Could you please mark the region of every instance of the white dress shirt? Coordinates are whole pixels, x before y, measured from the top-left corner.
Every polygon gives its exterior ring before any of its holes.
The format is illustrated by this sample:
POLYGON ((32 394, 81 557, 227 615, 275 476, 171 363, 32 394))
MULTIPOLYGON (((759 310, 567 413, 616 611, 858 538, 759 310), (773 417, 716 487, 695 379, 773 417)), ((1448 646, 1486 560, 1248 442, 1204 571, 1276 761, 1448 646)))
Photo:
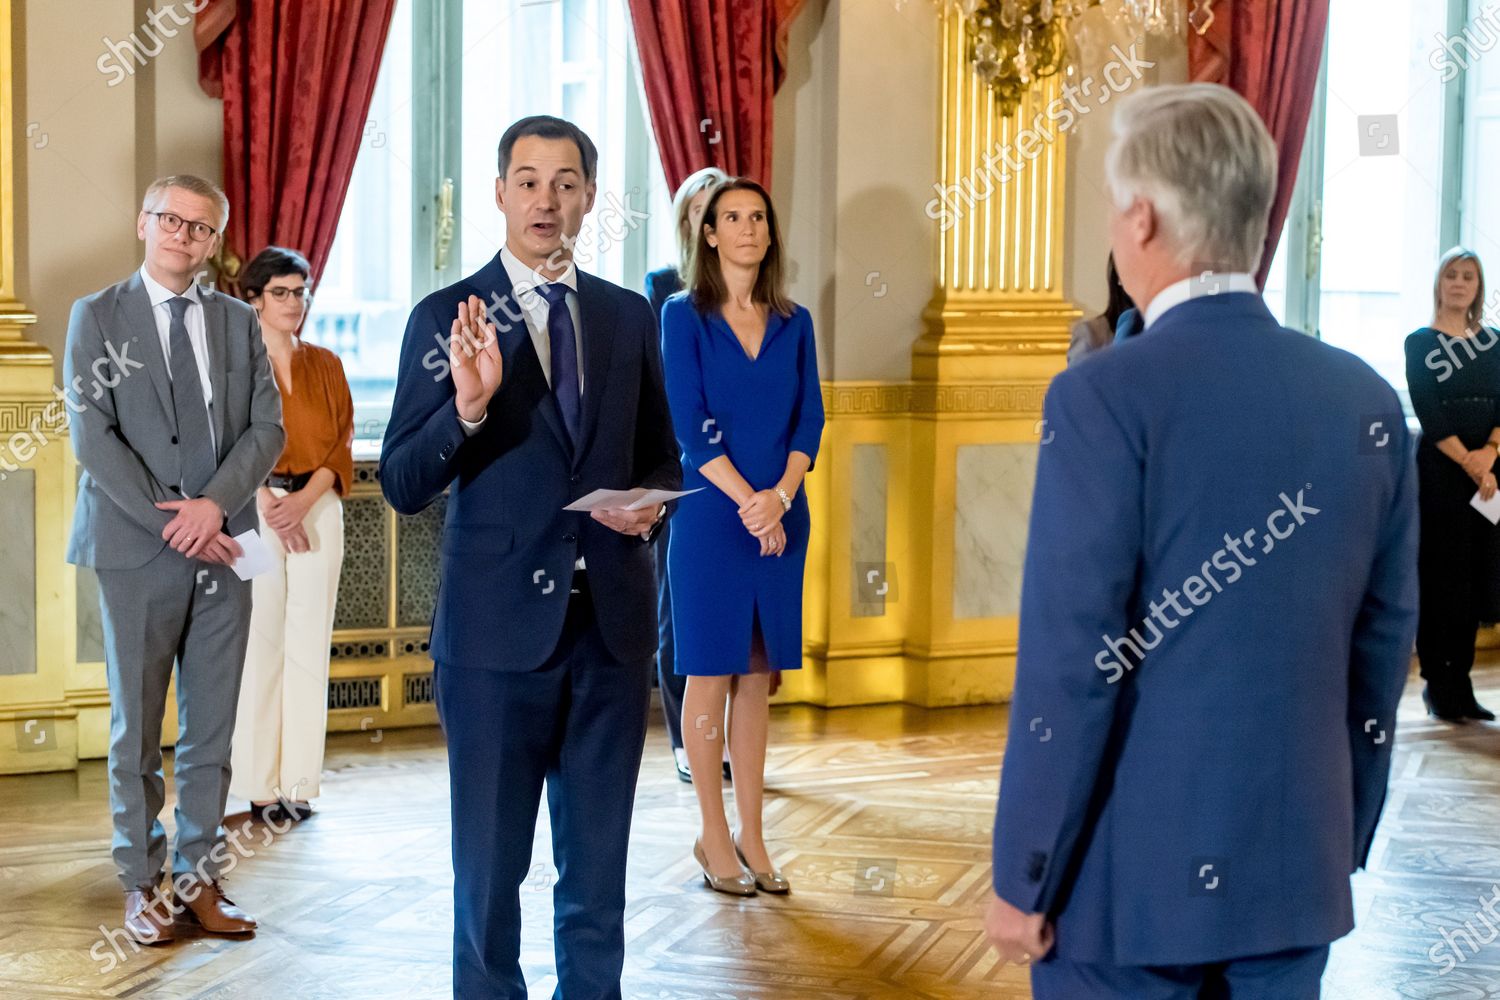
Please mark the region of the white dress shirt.
POLYGON ((1233 273, 1223 274, 1212 273, 1184 279, 1167 287, 1152 300, 1144 314, 1144 329, 1150 329, 1166 312, 1195 298, 1218 294, 1241 293, 1261 294, 1254 276, 1247 273, 1233 273))
MULTIPOLYGON (((485 305, 498 329, 511 322, 517 306, 522 314, 547 383, 551 387, 551 353, 548 323, 551 307, 546 298, 536 291, 537 286, 551 283, 544 275, 519 261, 507 246, 503 246, 498 255, 513 286, 508 306, 496 307, 492 301, 485 305)), ((572 290, 566 301, 573 323, 581 402, 584 385, 584 363, 576 268, 570 265, 557 281, 572 290)), ((484 424, 487 414, 483 414, 478 421, 471 422, 459 417, 466 435, 471 436, 484 424)))
MULTIPOLYGON (((197 364, 209 427, 210 438, 216 450, 217 445, 214 433, 212 385, 209 372, 209 358, 203 305, 198 286, 195 282, 181 295, 192 303, 185 312, 184 321, 197 364)), ((167 374, 171 379, 171 350, 170 335, 171 313, 169 301, 178 296, 174 292, 157 282, 143 265, 139 273, 150 300, 163 356, 167 361, 167 374)))
MULTIPOLYGON (((521 310, 549 389, 552 383, 550 335, 548 327, 551 305, 535 288, 553 281, 518 260, 507 246, 503 246, 498 255, 512 285, 511 302, 521 310)), ((570 264, 565 273, 555 281, 572 290, 566 301, 573 324, 581 404, 584 381, 584 362, 576 268, 570 264)), ((516 309, 504 306, 496 307, 492 301, 485 306, 491 313, 490 319, 499 328, 511 322, 516 309)), ((487 418, 487 412, 474 422, 458 417, 466 437, 477 433, 487 418)), ((575 562, 575 569, 586 570, 585 560, 581 555, 575 562)))
MULTIPOLYGON (((537 286, 560 282, 573 292, 566 300, 573 325, 575 342, 575 356, 578 360, 580 400, 583 392, 584 364, 576 269, 570 264, 564 275, 554 281, 521 263, 506 246, 499 251, 500 259, 512 284, 514 301, 521 307, 544 375, 551 387, 551 352, 548 322, 551 307, 548 301, 535 290, 537 286)), ((509 317, 501 310, 497 322, 509 322, 509 317)))

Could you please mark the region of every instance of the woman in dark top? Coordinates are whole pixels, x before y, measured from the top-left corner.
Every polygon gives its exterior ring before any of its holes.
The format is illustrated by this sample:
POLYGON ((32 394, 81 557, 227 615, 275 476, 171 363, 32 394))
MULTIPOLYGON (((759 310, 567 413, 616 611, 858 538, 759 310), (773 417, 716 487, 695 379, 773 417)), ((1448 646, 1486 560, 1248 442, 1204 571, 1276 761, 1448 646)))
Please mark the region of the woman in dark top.
POLYGON ((1476 492, 1486 500, 1496 493, 1495 461, 1500 450, 1500 349, 1500 335, 1481 324, 1485 287, 1481 263, 1473 252, 1457 248, 1445 255, 1438 269, 1435 287, 1435 316, 1431 326, 1412 333, 1406 340, 1407 377, 1412 403, 1423 430, 1416 460, 1419 474, 1421 531, 1419 564, 1420 614, 1417 649, 1422 675, 1426 681, 1423 697, 1431 716, 1451 722, 1496 718, 1476 701, 1470 678, 1479 623, 1500 621, 1500 530, 1469 505, 1476 492))
MULTIPOLYGON (((671 593, 667 562, 671 518, 666 518, 653 544, 657 572, 659 640, 658 657, 658 684, 676 771, 680 780, 690 783, 691 775, 681 731, 681 708, 686 678, 674 671, 675 651, 671 610, 671 593)), ((729 178, 725 172, 715 167, 708 167, 691 174, 677 190, 673 200, 679 263, 648 273, 644 290, 660 327, 661 309, 668 298, 683 289, 682 274, 686 273, 699 226, 712 189, 729 178)), ((725 779, 731 776, 727 757, 723 766, 725 779)))
POLYGON ((790 300, 784 290, 785 256, 770 197, 759 184, 739 177, 714 188, 688 269, 688 291, 669 299, 662 314, 664 372, 671 415, 682 450, 683 489, 697 491, 678 500, 669 555, 677 672, 687 676, 683 717, 702 825, 694 853, 711 888, 739 895, 788 891, 788 883, 773 867, 763 839, 761 813, 771 670, 798 670, 802 664, 802 584, 811 522, 803 482, 817 455, 824 417, 810 313, 790 300), (727 827, 718 762, 727 732, 739 829, 734 836, 727 827))

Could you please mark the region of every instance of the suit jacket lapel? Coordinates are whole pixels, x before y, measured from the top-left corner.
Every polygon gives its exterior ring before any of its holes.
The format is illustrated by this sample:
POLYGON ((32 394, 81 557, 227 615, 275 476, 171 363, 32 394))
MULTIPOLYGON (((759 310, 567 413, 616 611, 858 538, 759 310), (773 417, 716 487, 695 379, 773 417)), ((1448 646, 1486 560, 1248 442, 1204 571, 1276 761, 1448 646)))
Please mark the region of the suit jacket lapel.
POLYGON ((480 280, 477 292, 481 298, 492 292, 499 299, 488 299, 486 305, 493 309, 502 359, 502 380, 500 392, 519 392, 528 405, 533 404, 552 431, 565 452, 571 452, 572 446, 558 406, 542 370, 525 315, 515 297, 513 286, 497 254, 489 266, 491 273, 480 280))
POLYGON ((226 311, 219 295, 205 288, 199 288, 205 324, 206 344, 209 361, 208 365, 212 392, 212 416, 217 457, 221 458, 226 454, 227 424, 227 322, 226 311))
POLYGON ((612 297, 607 296, 600 280, 579 271, 578 276, 579 308, 583 351, 584 391, 580 421, 580 440, 575 455, 575 464, 581 460, 594 436, 612 354, 615 311, 612 297))
POLYGON ((175 429, 175 411, 172 400, 169 372, 148 293, 137 271, 129 280, 119 302, 134 343, 139 345, 149 377, 156 390, 166 418, 175 429))

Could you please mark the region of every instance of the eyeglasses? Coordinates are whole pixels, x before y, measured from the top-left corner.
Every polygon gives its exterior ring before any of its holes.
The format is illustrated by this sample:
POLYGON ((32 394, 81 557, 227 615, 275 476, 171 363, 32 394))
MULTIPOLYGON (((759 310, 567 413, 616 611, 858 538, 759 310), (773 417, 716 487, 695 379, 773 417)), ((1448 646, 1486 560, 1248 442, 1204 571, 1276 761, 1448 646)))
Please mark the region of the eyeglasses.
POLYGON ((279 302, 285 302, 288 296, 292 296, 300 303, 311 299, 311 290, 305 286, 295 288, 279 286, 266 288, 263 291, 279 302))
POLYGON ((174 234, 180 231, 185 223, 189 226, 188 233, 191 240, 195 242, 205 242, 218 232, 214 227, 202 222, 188 222, 178 215, 168 212, 148 212, 147 214, 155 216, 162 231, 169 234, 174 234))

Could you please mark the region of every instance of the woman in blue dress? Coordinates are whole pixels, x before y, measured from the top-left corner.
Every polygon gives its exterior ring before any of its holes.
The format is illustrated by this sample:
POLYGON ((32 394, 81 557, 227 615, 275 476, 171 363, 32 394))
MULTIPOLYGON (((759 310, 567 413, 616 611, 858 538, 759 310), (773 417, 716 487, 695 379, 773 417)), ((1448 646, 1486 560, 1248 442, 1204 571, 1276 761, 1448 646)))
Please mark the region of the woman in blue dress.
POLYGON ((810 522, 802 483, 817 454, 824 419, 811 316, 786 296, 782 241, 769 195, 754 181, 734 178, 717 187, 708 201, 687 276, 687 290, 668 299, 662 314, 664 363, 669 404, 683 454, 684 490, 703 488, 677 502, 668 557, 677 672, 688 677, 683 703, 683 732, 703 824, 693 851, 711 888, 738 895, 788 891, 788 884, 772 864, 763 840, 762 808, 770 671, 802 667, 802 585, 810 522), (719 759, 727 733, 739 830, 731 835, 724 810, 719 759))

